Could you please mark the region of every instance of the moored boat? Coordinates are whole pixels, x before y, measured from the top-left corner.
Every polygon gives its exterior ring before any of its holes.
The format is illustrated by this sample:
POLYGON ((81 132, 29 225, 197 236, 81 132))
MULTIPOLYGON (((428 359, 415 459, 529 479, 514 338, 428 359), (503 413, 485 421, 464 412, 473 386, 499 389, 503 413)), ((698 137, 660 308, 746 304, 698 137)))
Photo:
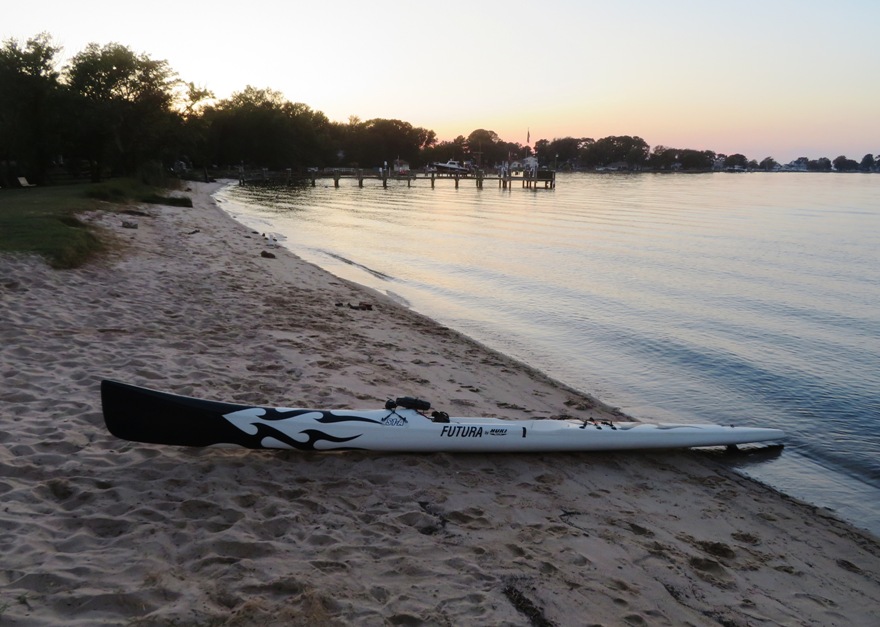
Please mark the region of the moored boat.
POLYGON ((431 166, 439 173, 454 173, 465 174, 471 171, 469 167, 460 163, 459 161, 453 160, 448 160, 447 162, 441 163, 432 163, 431 166))

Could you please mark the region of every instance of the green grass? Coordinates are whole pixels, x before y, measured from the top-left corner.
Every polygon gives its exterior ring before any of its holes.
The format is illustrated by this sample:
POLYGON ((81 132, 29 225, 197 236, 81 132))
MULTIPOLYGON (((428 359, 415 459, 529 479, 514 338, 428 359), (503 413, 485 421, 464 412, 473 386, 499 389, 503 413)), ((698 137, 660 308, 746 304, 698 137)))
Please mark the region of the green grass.
POLYGON ((133 179, 115 179, 88 186, 84 194, 90 198, 111 202, 125 203, 130 202, 140 202, 187 207, 192 207, 192 200, 187 197, 173 197, 161 195, 157 188, 139 182, 133 179))
POLYGON ((0 190, 0 252, 34 253, 43 256, 53 268, 75 268, 109 250, 112 241, 76 218, 76 213, 99 208, 108 209, 106 202, 118 204, 121 210, 127 203, 138 202, 170 204, 192 207, 191 198, 174 198, 160 195, 159 190, 128 179, 117 179, 86 186, 63 186, 0 190))

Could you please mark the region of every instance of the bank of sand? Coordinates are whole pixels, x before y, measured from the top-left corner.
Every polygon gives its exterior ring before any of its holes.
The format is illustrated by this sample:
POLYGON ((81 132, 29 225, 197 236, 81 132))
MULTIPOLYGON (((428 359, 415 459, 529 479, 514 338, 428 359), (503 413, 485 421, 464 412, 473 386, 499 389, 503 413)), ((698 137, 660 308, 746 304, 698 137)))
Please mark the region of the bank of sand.
POLYGON ((74 271, 52 271, 36 258, 0 257, 0 622, 5 625, 289 625, 344 624, 377 625, 758 625, 875 625, 880 601, 880 554, 876 540, 814 508, 777 494, 692 453, 479 455, 316 454, 165 447, 119 441, 103 429, 98 386, 104 376, 199 397, 264 404, 376 408, 393 395, 422 396, 450 412, 507 416, 601 416, 589 399, 369 291, 334 278, 281 249, 264 259, 265 242, 218 210, 209 195, 217 186, 192 185, 193 209, 140 205, 143 216, 98 213, 86 215, 125 244, 111 259, 74 271), (372 311, 350 308, 369 301, 372 311))

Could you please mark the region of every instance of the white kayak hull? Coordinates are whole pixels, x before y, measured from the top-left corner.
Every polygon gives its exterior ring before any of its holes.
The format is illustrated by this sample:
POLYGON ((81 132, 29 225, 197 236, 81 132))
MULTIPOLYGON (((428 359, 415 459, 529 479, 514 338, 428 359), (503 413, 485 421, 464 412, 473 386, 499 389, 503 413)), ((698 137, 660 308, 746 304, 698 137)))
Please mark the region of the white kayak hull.
POLYGON ((256 407, 183 397, 111 381, 103 381, 102 392, 105 421, 109 430, 120 438, 137 441, 190 446, 224 445, 309 451, 364 450, 387 452, 536 452, 603 451, 724 446, 783 440, 785 433, 776 429, 705 424, 657 424, 632 422, 598 423, 575 420, 508 420, 492 418, 449 417, 447 422, 439 422, 413 409, 351 410, 319 410, 288 408, 256 407))

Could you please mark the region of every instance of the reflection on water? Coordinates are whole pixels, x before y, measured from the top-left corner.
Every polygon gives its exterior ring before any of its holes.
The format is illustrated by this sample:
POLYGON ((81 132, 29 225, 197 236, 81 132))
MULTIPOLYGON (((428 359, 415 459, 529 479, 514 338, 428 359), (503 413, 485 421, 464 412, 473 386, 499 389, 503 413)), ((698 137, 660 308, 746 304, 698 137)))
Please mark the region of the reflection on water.
POLYGON ((556 190, 497 189, 447 185, 318 187, 275 190, 230 188, 223 192, 226 209, 257 229, 278 231, 297 254, 343 277, 388 293, 446 324, 642 418, 760 425, 784 428, 791 436, 784 455, 761 464, 750 464, 747 472, 797 496, 831 507, 880 534, 880 247, 880 177, 871 175, 801 174, 613 175, 560 175, 556 190))

